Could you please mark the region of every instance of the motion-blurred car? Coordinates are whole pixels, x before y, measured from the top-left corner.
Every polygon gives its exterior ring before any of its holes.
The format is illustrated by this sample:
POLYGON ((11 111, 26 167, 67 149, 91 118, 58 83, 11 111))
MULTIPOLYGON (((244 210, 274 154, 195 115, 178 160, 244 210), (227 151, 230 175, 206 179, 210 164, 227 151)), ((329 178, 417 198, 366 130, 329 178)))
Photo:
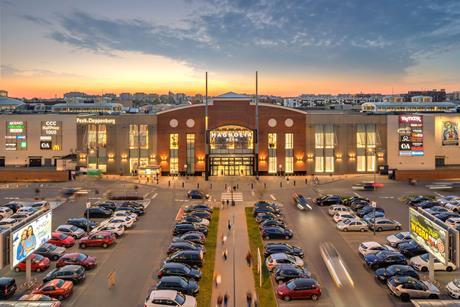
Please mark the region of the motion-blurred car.
POLYGON ((40 286, 31 293, 34 294, 41 294, 46 295, 59 300, 63 300, 69 297, 72 293, 73 287, 73 283, 70 281, 65 281, 61 279, 54 279, 40 286))
MULTIPOLYGON (((47 258, 37 254, 31 254, 31 270, 36 272, 40 272, 44 271, 48 269, 50 265, 50 260, 47 258)), ((25 271, 26 269, 26 261, 24 260, 14 267, 14 271, 18 272, 25 271)))
POLYGON ((64 255, 66 249, 63 247, 59 247, 53 244, 49 243, 43 243, 35 252, 35 253, 43 256, 55 261, 59 259, 62 255, 64 255))
POLYGON ((185 295, 178 291, 172 290, 153 290, 146 299, 144 306, 147 307, 175 306, 188 307, 197 307, 197 301, 193 296, 185 295))
POLYGON ((81 266, 85 268, 85 270, 89 270, 95 268, 97 264, 96 263, 96 257, 90 256, 86 254, 82 253, 70 253, 63 255, 56 263, 56 268, 62 267, 68 265, 77 265, 81 266))
POLYGON ((336 224, 336 228, 341 231, 347 232, 350 231, 358 231, 363 232, 368 231, 368 225, 363 221, 358 218, 354 218, 356 219, 346 219, 341 221, 336 224))
POLYGON ((312 208, 309 203, 308 199, 307 199, 302 195, 297 193, 293 193, 292 197, 297 208, 301 210, 312 210, 312 208))
POLYGON ((375 276, 380 282, 385 283, 386 283, 388 279, 394 276, 408 276, 412 277, 416 279, 420 279, 419 275, 414 269, 414 268, 408 265, 392 265, 386 268, 380 268, 375 271, 375 276))
POLYGON ((63 247, 67 248, 71 247, 75 244, 75 240, 73 237, 60 232, 53 232, 51 235, 51 237, 49 241, 48 239, 48 243, 54 244, 54 245, 63 247))
POLYGON ((292 299, 311 299, 316 302, 321 295, 321 291, 318 283, 314 279, 308 278, 295 278, 284 284, 279 285, 276 290, 276 293, 279 298, 289 302, 292 299))
POLYGON ((400 298, 403 301, 408 301, 413 298, 421 298, 438 299, 440 294, 439 289, 435 285, 428 281, 421 281, 411 277, 407 276, 396 276, 388 279, 387 285, 393 295, 400 298))
POLYGON ((371 182, 364 182, 360 183, 357 183, 352 185, 352 190, 370 191, 374 191, 376 188, 377 187, 375 183, 371 182))
MULTIPOLYGON (((417 270, 419 271, 426 272, 428 271, 429 259, 429 255, 430 254, 427 253, 414 257, 409 260, 409 264, 417 270)), ((446 271, 450 272, 456 269, 456 267, 453 263, 449 262, 448 263, 447 265, 443 263, 436 258, 434 258, 434 270, 437 271, 446 271)))

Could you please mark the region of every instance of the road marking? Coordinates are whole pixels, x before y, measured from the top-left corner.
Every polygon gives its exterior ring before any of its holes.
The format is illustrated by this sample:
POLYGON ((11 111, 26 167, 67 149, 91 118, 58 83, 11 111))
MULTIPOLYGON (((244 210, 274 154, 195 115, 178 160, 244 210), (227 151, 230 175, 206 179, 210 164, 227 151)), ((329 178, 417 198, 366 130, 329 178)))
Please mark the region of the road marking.
POLYGON ((434 194, 435 194, 439 197, 445 197, 445 196, 437 192, 434 192, 434 194))
POLYGON ((180 207, 176 215, 175 220, 177 221, 181 220, 184 214, 184 210, 181 206, 181 209, 180 207))
POLYGON ((20 198, 18 197, 4 197, 4 199, 11 200, 17 200, 20 198))
POLYGON ((355 192, 354 191, 354 195, 358 197, 362 197, 361 196, 359 193, 355 192))
POLYGON ((189 202, 189 200, 187 199, 175 199, 175 201, 180 202, 189 202))
POLYGON ((276 197, 272 194, 270 194, 270 196, 272 199, 272 200, 276 201, 276 197))
POLYGON ((384 199, 393 199, 396 197, 392 196, 379 196, 379 198, 384 199))
POLYGON ((225 192, 221 194, 221 201, 225 201, 227 200, 231 201, 232 199, 235 201, 242 202, 243 200, 243 193, 241 192, 225 192))
POLYGON ((152 196, 150 199, 152 199, 152 200, 158 196, 158 193, 156 193, 153 195, 152 196))

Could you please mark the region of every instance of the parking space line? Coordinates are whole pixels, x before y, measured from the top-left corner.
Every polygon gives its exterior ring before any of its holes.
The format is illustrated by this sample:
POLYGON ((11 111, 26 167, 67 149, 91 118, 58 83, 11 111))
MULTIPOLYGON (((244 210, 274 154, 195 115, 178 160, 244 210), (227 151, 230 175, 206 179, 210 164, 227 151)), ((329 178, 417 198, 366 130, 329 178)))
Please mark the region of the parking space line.
POLYGON ((272 194, 270 194, 270 196, 272 199, 272 200, 276 201, 276 197, 272 194))
POLYGON ((152 199, 152 200, 158 196, 158 193, 156 193, 153 195, 152 196, 150 199, 152 199))
POLYGON ((434 194, 435 194, 439 197, 445 197, 445 196, 437 192, 434 192, 434 194))
POLYGON ((362 197, 361 196, 359 193, 355 192, 354 191, 354 195, 358 197, 362 197))

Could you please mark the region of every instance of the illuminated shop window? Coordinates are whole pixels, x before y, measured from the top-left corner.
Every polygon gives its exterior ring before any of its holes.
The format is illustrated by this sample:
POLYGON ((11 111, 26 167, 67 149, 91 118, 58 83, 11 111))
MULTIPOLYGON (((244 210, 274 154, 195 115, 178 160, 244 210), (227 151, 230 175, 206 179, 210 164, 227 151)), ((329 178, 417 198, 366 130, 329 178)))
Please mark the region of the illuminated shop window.
POLYGON ((187 149, 187 155, 186 160, 187 168, 186 172, 189 174, 193 174, 195 171, 194 167, 195 161, 195 134, 188 134, 186 135, 187 149))
POLYGON ((376 128, 376 124, 361 124, 357 126, 357 130, 356 134, 357 140, 357 159, 356 159, 358 172, 376 172, 376 147, 377 141, 376 128))
POLYGON ((286 133, 285 136, 285 172, 288 173, 293 173, 294 171, 293 160, 293 133, 286 133))
POLYGON ((179 172, 178 150, 179 148, 179 138, 178 134, 170 134, 170 173, 173 174, 178 174, 179 172))
POLYGON ((268 172, 272 174, 276 174, 277 172, 277 158, 276 154, 277 140, 277 134, 275 133, 269 133, 268 136, 268 143, 269 163, 269 167, 268 172))
POLYGON ((139 137, 138 130, 138 125, 130 125, 129 128, 129 149, 137 149, 138 147, 138 135, 139 137))
POLYGON ((331 173, 334 172, 334 167, 335 163, 334 156, 335 140, 334 125, 315 125, 315 172, 327 172, 331 173))

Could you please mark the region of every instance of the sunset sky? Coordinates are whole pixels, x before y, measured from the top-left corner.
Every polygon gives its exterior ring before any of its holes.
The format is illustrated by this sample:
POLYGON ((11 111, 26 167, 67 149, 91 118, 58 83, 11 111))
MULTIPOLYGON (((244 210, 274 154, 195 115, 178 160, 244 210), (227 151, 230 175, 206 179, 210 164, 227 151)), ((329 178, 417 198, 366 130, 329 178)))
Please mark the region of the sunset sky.
POLYGON ((259 70, 260 93, 288 96, 294 96, 304 93, 347 93, 370 92, 397 93, 409 90, 434 89, 460 90, 460 1, 456 0, 278 0, 170 0, 166 1, 146 0, 82 0, 74 1, 52 0, 0 0, 0 89, 8 90, 11 97, 60 97, 67 91, 82 91, 94 94, 113 92, 184 92, 189 94, 204 93, 204 73, 209 71, 209 89, 211 95, 229 91, 254 93, 254 71, 259 70))

